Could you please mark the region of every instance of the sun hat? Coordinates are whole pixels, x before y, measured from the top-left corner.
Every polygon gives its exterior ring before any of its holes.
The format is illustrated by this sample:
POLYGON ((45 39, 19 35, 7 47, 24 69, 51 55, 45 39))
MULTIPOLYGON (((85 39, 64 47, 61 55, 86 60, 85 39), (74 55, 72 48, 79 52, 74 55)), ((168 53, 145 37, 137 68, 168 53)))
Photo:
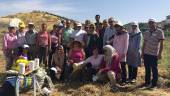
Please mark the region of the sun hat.
POLYGON ((83 48, 84 44, 82 41, 78 40, 74 40, 70 45, 70 48, 73 48, 74 44, 77 43, 78 43, 80 48, 83 48))
POLYGON ((81 23, 77 23, 77 26, 81 27, 83 25, 81 23))
POLYGON ((29 48, 29 45, 25 44, 21 47, 23 48, 26 49, 24 48, 29 48))
POLYGON ((123 23, 121 21, 117 21, 115 25, 123 26, 123 23))
POLYGON ((157 21, 153 18, 151 18, 147 21, 150 22, 155 22, 157 21))

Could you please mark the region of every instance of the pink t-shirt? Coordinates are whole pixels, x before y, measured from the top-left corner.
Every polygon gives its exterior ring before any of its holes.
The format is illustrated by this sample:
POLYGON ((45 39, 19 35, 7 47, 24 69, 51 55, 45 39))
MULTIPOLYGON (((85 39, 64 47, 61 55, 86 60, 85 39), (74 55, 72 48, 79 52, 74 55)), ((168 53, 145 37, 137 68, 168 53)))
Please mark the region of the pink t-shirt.
POLYGON ((84 55, 82 49, 77 49, 79 50, 72 50, 70 55, 70 59, 73 60, 74 63, 78 63, 82 61, 83 61, 84 55))
POLYGON ((40 46, 47 46, 48 44, 49 36, 48 32, 42 32, 44 33, 40 32, 39 31, 37 38, 39 45, 40 46))
POLYGON ((13 49, 17 47, 17 35, 7 32, 8 33, 5 33, 3 40, 3 48, 4 50, 9 49, 13 49))

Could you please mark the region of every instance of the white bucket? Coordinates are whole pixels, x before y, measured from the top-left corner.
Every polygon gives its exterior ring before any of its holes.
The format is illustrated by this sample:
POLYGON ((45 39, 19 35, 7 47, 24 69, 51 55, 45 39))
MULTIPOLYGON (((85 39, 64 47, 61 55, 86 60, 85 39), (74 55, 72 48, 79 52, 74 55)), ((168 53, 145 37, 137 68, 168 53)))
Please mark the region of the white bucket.
POLYGON ((39 68, 39 58, 35 58, 34 62, 35 60, 35 69, 39 68))
POLYGON ((19 63, 19 73, 21 74, 25 74, 25 64, 23 63, 19 63))
POLYGON ((42 89, 42 90, 45 95, 48 95, 52 92, 50 90, 45 87, 42 89))
POLYGON ((98 76, 93 76, 92 80, 94 81, 92 82, 96 82, 98 80, 98 76))
POLYGON ((36 70, 35 69, 35 61, 29 61, 29 67, 30 71, 36 70))

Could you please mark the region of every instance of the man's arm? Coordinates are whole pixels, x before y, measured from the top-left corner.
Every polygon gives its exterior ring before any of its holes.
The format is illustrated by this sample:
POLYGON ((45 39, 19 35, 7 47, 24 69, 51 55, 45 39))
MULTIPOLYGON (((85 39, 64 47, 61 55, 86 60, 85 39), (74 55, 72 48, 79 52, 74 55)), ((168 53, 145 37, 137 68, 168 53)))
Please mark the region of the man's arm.
POLYGON ((164 40, 160 40, 160 48, 158 54, 158 59, 161 59, 162 57, 163 45, 164 41, 163 43, 164 40))
POLYGON ((142 50, 141 58, 145 57, 144 56, 144 52, 145 46, 145 41, 144 39, 142 50))

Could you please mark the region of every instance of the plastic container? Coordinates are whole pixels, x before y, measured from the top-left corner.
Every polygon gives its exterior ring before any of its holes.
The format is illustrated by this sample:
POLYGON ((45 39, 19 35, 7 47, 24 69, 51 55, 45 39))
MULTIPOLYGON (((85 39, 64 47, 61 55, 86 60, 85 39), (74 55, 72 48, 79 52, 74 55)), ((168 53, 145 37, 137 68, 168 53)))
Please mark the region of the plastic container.
POLYGON ((19 73, 21 74, 25 74, 25 63, 19 63, 19 73))
POLYGON ((29 67, 30 71, 36 70, 35 69, 35 61, 29 61, 29 67))
POLYGON ((34 62, 35 60, 35 69, 39 68, 39 58, 35 58, 34 62))

